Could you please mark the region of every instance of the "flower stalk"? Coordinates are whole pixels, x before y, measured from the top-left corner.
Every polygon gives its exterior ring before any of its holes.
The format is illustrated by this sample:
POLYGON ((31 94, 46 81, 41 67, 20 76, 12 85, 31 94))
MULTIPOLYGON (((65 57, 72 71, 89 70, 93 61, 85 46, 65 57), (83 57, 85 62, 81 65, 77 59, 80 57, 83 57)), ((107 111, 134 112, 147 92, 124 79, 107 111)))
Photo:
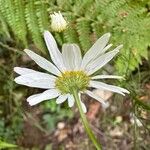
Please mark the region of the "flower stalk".
POLYGON ((79 110, 82 121, 82 122, 87 133, 89 137, 93 143, 97 150, 101 150, 102 148, 101 144, 98 142, 90 127, 85 115, 82 109, 81 103, 78 95, 78 91, 75 89, 73 89, 73 95, 76 102, 77 106, 79 110))

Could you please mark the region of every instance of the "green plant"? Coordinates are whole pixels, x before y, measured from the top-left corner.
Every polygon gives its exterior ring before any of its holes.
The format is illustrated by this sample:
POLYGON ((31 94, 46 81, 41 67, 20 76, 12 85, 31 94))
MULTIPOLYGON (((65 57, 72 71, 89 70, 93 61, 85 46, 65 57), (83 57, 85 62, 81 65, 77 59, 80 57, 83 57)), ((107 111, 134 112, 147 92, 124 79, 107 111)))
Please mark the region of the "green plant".
POLYGON ((73 113, 70 109, 66 107, 67 105, 61 108, 61 106, 56 104, 56 102, 52 100, 50 102, 48 101, 45 102, 43 106, 43 107, 45 114, 43 116, 43 123, 45 124, 46 128, 46 130, 52 130, 56 127, 56 123, 59 121, 63 120, 64 118, 68 119, 66 118, 70 119, 73 118, 73 113))
POLYGON ((65 1, 57 0, 50 1, 32 0, 28 1, 18 0, 5 0, 7 1, 0 0, 1 24, 3 30, 6 35, 11 35, 12 38, 22 42, 22 44, 27 48, 27 43, 31 44, 30 40, 31 36, 34 43, 41 51, 45 53, 45 46, 43 42, 42 36, 43 30, 50 30, 50 23, 49 14, 59 10, 63 12, 65 16, 69 23, 68 29, 63 33, 54 33, 56 38, 60 45, 66 42, 76 43, 80 44, 83 53, 85 53, 94 41, 98 38, 105 32, 110 32, 114 35, 112 41, 116 43, 121 43, 125 46, 121 51, 121 53, 115 62, 117 72, 120 74, 128 74, 137 67, 139 63, 142 63, 142 57, 147 58, 147 48, 150 43, 149 41, 150 35, 150 25, 149 4, 147 0, 142 1, 120 0, 114 0, 116 1, 108 0, 97 0, 94 2, 91 0, 79 0, 75 1, 71 0, 63 0, 65 1))
POLYGON ((8 142, 0 141, 0 149, 9 148, 16 148, 17 146, 17 145, 6 143, 8 142))
MULTIPOLYGON (((21 90, 17 92, 15 91, 16 87, 13 80, 13 75, 12 68, 16 62, 16 60, 18 57, 17 53, 16 52, 14 56, 14 52, 17 50, 13 48, 10 49, 10 51, 7 49, 11 48, 7 45, 5 44, 8 42, 5 38, 1 36, 1 41, 2 39, 3 43, 4 44, 0 43, 0 58, 1 56, 0 63, 0 86, 1 84, 0 91, 0 136, 2 140, 7 141, 11 143, 15 143, 16 140, 21 132, 23 119, 22 116, 22 111, 20 108, 21 104, 19 100, 23 97, 23 93, 25 93, 21 90)), ((2 143, 3 145, 5 144, 3 143, 2 143)))

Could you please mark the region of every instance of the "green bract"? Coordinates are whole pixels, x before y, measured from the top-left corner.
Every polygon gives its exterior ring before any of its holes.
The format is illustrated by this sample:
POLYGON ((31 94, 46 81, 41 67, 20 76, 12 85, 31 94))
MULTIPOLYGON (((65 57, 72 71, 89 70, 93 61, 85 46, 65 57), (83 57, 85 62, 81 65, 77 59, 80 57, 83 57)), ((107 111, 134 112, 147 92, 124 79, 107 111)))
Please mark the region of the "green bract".
POLYGON ((90 79, 90 77, 86 75, 83 71, 68 71, 64 72, 61 76, 57 78, 55 84, 57 89, 59 89, 62 94, 72 93, 72 90, 75 89, 78 91, 82 91, 86 90, 87 86, 88 87, 90 79))

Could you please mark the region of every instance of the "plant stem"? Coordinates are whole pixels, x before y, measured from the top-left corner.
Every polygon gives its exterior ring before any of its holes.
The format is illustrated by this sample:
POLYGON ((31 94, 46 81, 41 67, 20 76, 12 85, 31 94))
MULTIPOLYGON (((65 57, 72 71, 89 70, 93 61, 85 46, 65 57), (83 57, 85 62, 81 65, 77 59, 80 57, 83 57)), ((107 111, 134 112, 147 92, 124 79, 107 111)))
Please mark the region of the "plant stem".
POLYGON ((97 140, 90 127, 85 115, 82 109, 81 103, 79 98, 77 90, 74 89, 73 91, 73 95, 77 104, 77 106, 79 110, 82 121, 82 122, 87 133, 89 137, 93 143, 94 145, 97 149, 97 150, 101 150, 102 149, 101 146, 97 140))

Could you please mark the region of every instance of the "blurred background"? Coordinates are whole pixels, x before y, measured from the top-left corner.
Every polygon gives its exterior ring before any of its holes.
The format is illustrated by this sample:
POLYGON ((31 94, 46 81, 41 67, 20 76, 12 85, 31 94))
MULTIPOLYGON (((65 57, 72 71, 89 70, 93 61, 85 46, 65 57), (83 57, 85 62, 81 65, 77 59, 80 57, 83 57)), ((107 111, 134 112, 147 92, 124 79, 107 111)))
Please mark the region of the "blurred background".
POLYGON ((150 1, 146 0, 44 0, 0 0, 0 149, 29 150, 94 150, 92 143, 89 140, 82 126, 78 111, 76 107, 69 109, 66 103, 60 105, 56 105, 55 100, 50 101, 46 101, 34 107, 30 107, 26 101, 26 98, 33 93, 37 93, 41 90, 18 85, 13 80, 16 75, 13 71, 14 66, 21 66, 43 71, 23 53, 24 48, 28 48, 43 56, 48 59, 50 58, 43 39, 43 31, 48 30, 53 34, 61 50, 62 43, 76 43, 80 46, 83 55, 100 36, 107 32, 111 32, 111 41, 115 47, 120 44, 124 45, 118 56, 101 70, 99 73, 120 75, 126 78, 122 81, 107 80, 106 82, 127 88, 132 93, 124 97, 104 91, 95 91, 108 101, 110 105, 106 110, 100 104, 85 95, 81 95, 88 109, 87 117, 94 132, 101 141, 104 150, 150 150, 150 59, 150 1), (52 31, 51 26, 51 19, 50 14, 59 11, 62 13, 65 19, 68 23, 68 27, 61 33, 52 31))

